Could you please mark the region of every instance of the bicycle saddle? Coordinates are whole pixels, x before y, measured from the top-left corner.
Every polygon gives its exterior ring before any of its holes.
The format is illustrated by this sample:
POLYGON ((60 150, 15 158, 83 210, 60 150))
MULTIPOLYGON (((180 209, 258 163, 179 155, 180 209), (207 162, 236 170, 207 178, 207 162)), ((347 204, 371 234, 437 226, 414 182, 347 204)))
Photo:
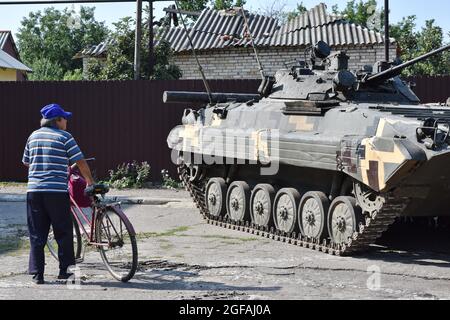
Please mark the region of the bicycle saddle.
POLYGON ((102 184, 95 184, 97 185, 93 185, 86 188, 84 192, 86 196, 103 195, 109 192, 110 189, 108 185, 102 184))

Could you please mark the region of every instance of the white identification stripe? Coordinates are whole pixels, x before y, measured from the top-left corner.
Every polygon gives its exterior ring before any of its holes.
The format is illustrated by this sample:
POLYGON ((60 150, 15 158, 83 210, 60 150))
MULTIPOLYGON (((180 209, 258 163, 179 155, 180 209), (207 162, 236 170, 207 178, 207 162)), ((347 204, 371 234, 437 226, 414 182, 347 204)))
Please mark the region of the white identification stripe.
POLYGON ((60 149, 52 147, 35 147, 33 148, 32 148, 28 151, 39 150, 52 150, 60 152, 66 152, 66 150, 64 149, 60 149))
POLYGON ((43 131, 39 132, 37 132, 32 134, 30 137, 30 140, 33 136, 37 135, 42 134, 48 135, 55 136, 63 138, 66 138, 63 135, 51 132, 43 131))
POLYGON ((45 163, 39 163, 35 164, 31 164, 31 166, 58 166, 66 168, 69 166, 66 164, 61 164, 45 163))
POLYGON ((74 155, 75 156, 70 157, 70 161, 71 160, 76 157, 82 154, 82 152, 80 152, 74 155))
POLYGON ((79 145, 76 145, 74 146, 67 151, 67 153, 69 153, 73 150, 79 147, 77 146, 79 145))
POLYGON ((48 142, 55 143, 65 146, 65 144, 59 141, 48 139, 33 139, 35 140, 30 140, 30 144, 36 142, 48 142))
POLYGON ((45 158, 43 157, 55 158, 59 159, 68 160, 68 158, 66 157, 57 156, 49 155, 35 155, 31 157, 36 158, 45 158))
POLYGON ((73 141, 74 141, 74 138, 73 137, 67 141, 66 142, 64 145, 66 146, 68 144, 73 141))
POLYGON ((41 181, 43 182, 35 181, 30 181, 28 182, 29 186, 31 184, 35 185, 36 184, 47 184, 51 185, 53 184, 67 186, 68 184, 69 183, 57 182, 45 182, 41 181))
POLYGON ((56 189, 28 189, 27 192, 59 192, 64 193, 62 192, 67 193, 68 191, 69 190, 56 189))

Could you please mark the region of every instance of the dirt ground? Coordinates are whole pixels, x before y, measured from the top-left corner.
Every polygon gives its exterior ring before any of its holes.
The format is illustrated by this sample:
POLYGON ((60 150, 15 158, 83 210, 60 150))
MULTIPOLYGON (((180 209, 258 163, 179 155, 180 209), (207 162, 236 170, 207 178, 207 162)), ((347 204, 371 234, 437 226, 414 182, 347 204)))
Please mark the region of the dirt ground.
POLYGON ((28 245, 25 214, 25 202, 0 202, 0 299, 98 299, 99 295, 104 299, 239 299, 245 300, 262 299, 450 299, 450 259, 449 240, 447 236, 429 232, 425 235, 415 230, 398 235, 393 229, 386 237, 386 245, 376 247, 369 253, 356 257, 336 257, 230 230, 221 229, 205 223, 184 192, 164 191, 158 194, 148 191, 146 195, 150 197, 161 196, 178 200, 164 205, 144 205, 124 206, 125 211, 135 226, 140 237, 138 245, 140 266, 135 278, 127 284, 117 282, 108 274, 97 252, 88 252, 84 263, 79 265, 81 273, 81 285, 75 287, 56 281, 57 263, 51 257, 47 257, 46 284, 42 286, 33 285, 26 273, 28 260, 28 245))

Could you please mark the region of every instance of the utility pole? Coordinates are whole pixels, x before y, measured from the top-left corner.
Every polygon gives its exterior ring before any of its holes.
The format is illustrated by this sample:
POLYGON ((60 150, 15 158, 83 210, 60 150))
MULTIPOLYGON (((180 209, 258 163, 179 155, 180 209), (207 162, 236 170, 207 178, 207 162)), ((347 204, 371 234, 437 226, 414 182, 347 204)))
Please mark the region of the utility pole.
POLYGON ((390 40, 389 13, 389 0, 385 0, 385 17, 384 21, 385 35, 385 60, 388 64, 389 63, 390 57, 390 52, 389 54, 390 46, 390 40))
POLYGON ((136 19, 135 40, 135 44, 134 65, 134 80, 140 80, 141 60, 141 50, 142 28, 142 0, 136 0, 137 7, 136 14, 136 19))
POLYGON ((155 63, 154 50, 154 31, 153 26, 154 22, 153 9, 154 11, 153 4, 153 0, 149 0, 149 73, 152 74, 154 70, 155 63))

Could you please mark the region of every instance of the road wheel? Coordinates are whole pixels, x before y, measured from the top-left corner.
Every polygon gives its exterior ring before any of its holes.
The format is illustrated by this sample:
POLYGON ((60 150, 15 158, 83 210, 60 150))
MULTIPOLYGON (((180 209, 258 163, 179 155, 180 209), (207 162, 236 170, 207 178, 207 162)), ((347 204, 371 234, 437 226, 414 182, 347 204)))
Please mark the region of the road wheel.
POLYGON ((223 216, 226 212, 226 203, 225 199, 226 193, 226 189, 227 189, 225 180, 221 178, 213 178, 208 181, 205 193, 207 205, 208 210, 210 215, 214 217, 219 217, 223 216))
POLYGON ((301 234, 308 238, 322 240, 328 236, 328 231, 326 226, 329 207, 329 201, 324 193, 320 192, 309 192, 305 194, 300 202, 298 214, 298 221, 301 234))
POLYGON ((227 196, 226 204, 228 213, 231 219, 236 222, 241 222, 249 220, 250 212, 250 188, 246 182, 238 181, 232 183, 228 189, 227 196))
POLYGON ((286 188, 279 191, 276 196, 274 202, 273 215, 274 219, 274 223, 278 231, 286 233, 291 233, 295 231, 297 226, 297 214, 298 204, 301 198, 300 194, 296 189, 290 188, 286 188))
POLYGON ((330 236, 333 242, 339 244, 346 244, 353 234, 359 230, 359 225, 363 220, 362 210, 356 204, 356 200, 351 197, 339 197, 334 200, 330 206, 328 218, 328 228, 330 236))
POLYGON ((274 187, 268 184, 260 184, 255 187, 252 193, 250 202, 252 222, 256 225, 260 227, 270 228, 273 224, 273 218, 272 211, 274 200, 276 193, 274 187))

